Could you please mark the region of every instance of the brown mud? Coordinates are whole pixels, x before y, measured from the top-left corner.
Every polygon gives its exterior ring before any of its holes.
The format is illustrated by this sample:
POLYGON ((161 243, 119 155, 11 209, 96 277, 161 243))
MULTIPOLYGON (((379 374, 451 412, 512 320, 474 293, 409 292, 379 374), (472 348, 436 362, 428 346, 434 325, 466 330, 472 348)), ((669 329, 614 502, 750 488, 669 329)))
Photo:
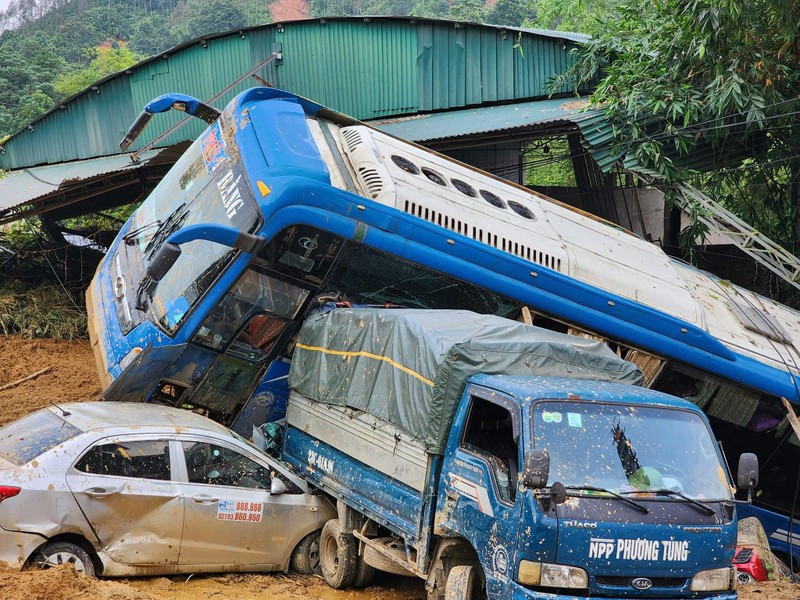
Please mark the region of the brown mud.
MULTIPOLYGON (((218 600, 239 600, 269 598, 273 600, 288 600, 298 598, 321 600, 424 600, 425 594, 421 580, 379 574, 373 585, 362 590, 337 591, 328 587, 321 578, 279 574, 256 575, 242 574, 95 580, 78 575, 67 566, 51 570, 22 572, 0 571, 0 596, 5 600, 193 600, 198 598, 218 600)), ((85 340, 72 341, 34 340, 0 336, 0 388, 49 367, 47 372, 0 392, 0 426, 53 402, 60 403, 95 399, 101 391, 89 343, 85 340)), ((740 600, 800 600, 800 586, 776 581, 739 587, 740 600)))

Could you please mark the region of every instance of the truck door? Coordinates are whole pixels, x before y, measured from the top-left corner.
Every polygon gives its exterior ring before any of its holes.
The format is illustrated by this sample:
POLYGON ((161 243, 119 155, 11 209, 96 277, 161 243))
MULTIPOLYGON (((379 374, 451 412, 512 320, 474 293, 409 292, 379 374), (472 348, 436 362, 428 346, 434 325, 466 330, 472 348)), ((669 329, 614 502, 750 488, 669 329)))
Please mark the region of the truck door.
POLYGON ((500 593, 510 580, 515 562, 515 550, 520 518, 520 503, 517 499, 519 466, 522 462, 519 448, 520 414, 516 404, 496 394, 490 395, 473 386, 463 428, 457 445, 451 440, 442 473, 442 484, 438 504, 437 525, 467 539, 478 554, 486 579, 486 590, 490 598, 500 593))

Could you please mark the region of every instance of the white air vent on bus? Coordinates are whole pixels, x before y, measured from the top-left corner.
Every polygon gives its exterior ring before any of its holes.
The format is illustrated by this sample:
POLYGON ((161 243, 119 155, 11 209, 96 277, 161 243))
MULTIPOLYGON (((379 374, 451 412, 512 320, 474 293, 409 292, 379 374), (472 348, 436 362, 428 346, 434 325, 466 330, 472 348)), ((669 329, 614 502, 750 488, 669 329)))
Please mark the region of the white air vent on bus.
POLYGON ((368 196, 373 199, 377 199, 383 189, 383 181, 376 169, 368 167, 358 166, 358 176, 368 196))
POLYGON ((459 219, 421 205, 410 200, 405 200, 404 211, 422 219, 496 248, 519 257, 557 271, 561 271, 562 263, 561 259, 526 245, 467 223, 459 219))
POLYGON ((345 152, 350 161, 361 189, 361 194, 382 204, 395 207, 396 197, 396 188, 389 172, 380 157, 380 153, 370 135, 370 130, 362 126, 345 127, 340 130, 345 152))

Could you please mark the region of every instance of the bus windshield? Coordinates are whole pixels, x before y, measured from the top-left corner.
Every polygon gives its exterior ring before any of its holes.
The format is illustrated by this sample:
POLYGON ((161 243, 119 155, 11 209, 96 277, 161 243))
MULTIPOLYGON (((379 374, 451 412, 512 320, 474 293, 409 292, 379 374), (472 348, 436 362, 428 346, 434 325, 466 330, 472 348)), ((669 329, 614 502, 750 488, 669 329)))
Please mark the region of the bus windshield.
MULTIPOLYGON (((223 135, 224 125, 217 121, 191 145, 156 188, 131 217, 131 227, 123 238, 130 265, 138 265, 139 269, 131 269, 140 276, 147 264, 171 234, 181 228, 195 224, 207 223, 224 225, 252 233, 259 224, 259 211, 248 185, 243 169, 237 159, 238 153, 233 136, 223 135)), ((181 257, 158 284, 153 294, 151 306, 156 321, 169 331, 175 330, 191 307, 195 304, 233 257, 234 249, 204 239, 181 244, 181 257)), ((135 281, 130 283, 134 289, 139 283, 135 281)))
POLYGON ((709 429, 699 415, 686 410, 613 404, 549 400, 536 403, 533 407, 534 447, 547 449, 550 456, 550 483, 559 481, 569 488, 587 486, 606 489, 618 493, 646 492, 650 490, 671 490, 697 500, 731 500, 732 493, 726 472, 719 458, 709 429))

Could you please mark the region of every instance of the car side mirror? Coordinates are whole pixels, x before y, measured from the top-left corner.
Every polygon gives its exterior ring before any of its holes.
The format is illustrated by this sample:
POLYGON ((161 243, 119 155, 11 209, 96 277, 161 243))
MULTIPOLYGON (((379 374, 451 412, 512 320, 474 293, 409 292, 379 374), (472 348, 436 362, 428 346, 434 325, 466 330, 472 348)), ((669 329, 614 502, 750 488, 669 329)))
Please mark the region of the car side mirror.
POLYGON ((536 448, 525 451, 522 475, 522 483, 525 488, 534 489, 540 489, 546 487, 549 474, 549 469, 550 463, 549 454, 546 449, 537 449, 536 448))
POLYGON ((739 460, 737 476, 737 487, 741 489, 745 489, 749 491, 753 489, 758 485, 759 475, 759 468, 758 459, 756 455, 752 453, 742 453, 739 460))
POLYGON ((270 494, 274 496, 285 494, 287 490, 285 483, 280 479, 276 477, 272 477, 270 488, 270 494))

